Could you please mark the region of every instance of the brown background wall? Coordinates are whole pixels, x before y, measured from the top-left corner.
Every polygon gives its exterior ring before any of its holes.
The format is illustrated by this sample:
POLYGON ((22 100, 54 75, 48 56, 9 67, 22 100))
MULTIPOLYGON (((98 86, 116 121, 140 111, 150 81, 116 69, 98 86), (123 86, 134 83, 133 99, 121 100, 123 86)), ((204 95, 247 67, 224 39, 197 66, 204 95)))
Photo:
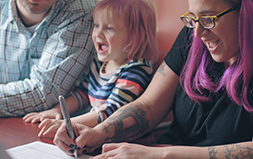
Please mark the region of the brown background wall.
POLYGON ((164 57, 170 49, 178 34, 182 28, 183 24, 180 19, 180 16, 184 14, 184 13, 188 11, 188 1, 186 0, 146 0, 151 2, 154 6, 156 14, 157 22, 157 33, 158 41, 160 49, 160 53, 161 55, 159 60, 157 63, 158 66, 160 62, 162 62, 164 57))
MULTIPOLYGON (((158 69, 157 68, 163 60, 167 53, 170 49, 174 42, 178 34, 183 27, 184 26, 181 20, 180 21, 180 16, 184 14, 184 13, 188 11, 188 0, 146 0, 151 2, 154 6, 156 14, 157 22, 157 34, 158 42, 160 49, 160 57, 158 61, 154 64, 155 69, 158 69)), ((173 117, 172 112, 163 120, 166 121, 172 121, 173 117)), ((161 133, 159 131, 154 133, 155 136, 159 136, 157 135, 161 133)))

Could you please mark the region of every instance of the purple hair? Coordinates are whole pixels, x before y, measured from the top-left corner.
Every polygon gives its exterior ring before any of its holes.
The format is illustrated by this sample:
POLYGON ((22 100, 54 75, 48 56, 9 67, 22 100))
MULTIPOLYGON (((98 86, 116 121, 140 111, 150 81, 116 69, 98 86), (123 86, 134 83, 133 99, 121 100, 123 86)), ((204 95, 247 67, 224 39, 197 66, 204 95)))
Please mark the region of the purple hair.
POLYGON ((221 79, 217 82, 212 81, 208 72, 212 70, 217 64, 212 58, 209 52, 203 42, 198 38, 194 37, 194 32, 192 35, 193 42, 190 50, 189 55, 180 77, 181 84, 185 91, 191 99, 197 102, 197 103, 211 101, 211 94, 217 92, 221 89, 226 89, 228 95, 235 103, 239 105, 243 105, 245 109, 249 112, 253 112, 253 106, 250 105, 249 94, 253 94, 251 89, 249 86, 252 80, 253 72, 253 47, 252 43, 253 39, 253 17, 252 19, 253 11, 253 0, 226 0, 233 4, 239 4, 240 8, 238 22, 240 55, 236 61, 230 66, 226 69, 221 79), (208 94, 205 90, 209 90, 208 94))
POLYGON ((156 34, 156 21, 155 12, 152 4, 144 0, 102 0, 97 3, 94 9, 93 14, 94 16, 98 11, 106 9, 108 13, 108 17, 112 18, 114 20, 115 18, 117 22, 127 29, 130 39, 129 45, 126 45, 125 50, 127 54, 128 59, 137 59, 142 58, 147 59, 154 62, 157 60, 159 55, 158 50, 158 46, 156 34))

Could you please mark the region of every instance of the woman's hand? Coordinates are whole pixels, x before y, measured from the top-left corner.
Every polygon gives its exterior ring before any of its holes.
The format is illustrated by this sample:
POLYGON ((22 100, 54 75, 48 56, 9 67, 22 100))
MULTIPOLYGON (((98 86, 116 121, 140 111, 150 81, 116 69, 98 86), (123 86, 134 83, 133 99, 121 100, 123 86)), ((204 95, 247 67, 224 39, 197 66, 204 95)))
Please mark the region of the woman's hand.
POLYGON ((30 113, 28 114, 23 117, 23 119, 25 122, 29 122, 33 123, 40 122, 47 118, 52 119, 56 119, 60 120, 62 117, 61 111, 60 108, 56 107, 54 108, 52 108, 52 109, 40 112, 36 113, 38 112, 30 113))
POLYGON ((96 148, 98 148, 102 145, 105 140, 105 136, 104 139, 101 131, 97 131, 94 129, 81 124, 77 124, 72 122, 72 126, 76 139, 75 137, 75 141, 74 141, 70 138, 68 134, 67 129, 65 122, 63 122, 63 123, 58 130, 55 135, 54 142, 54 144, 67 154, 69 155, 73 155, 74 149, 78 150, 78 154, 89 153, 93 152, 96 148))
POLYGON ((63 122, 63 120, 48 119, 44 119, 39 125, 40 126, 38 126, 41 130, 38 135, 38 137, 52 137, 52 139, 55 135, 57 131, 63 122))
POLYGON ((149 147, 141 145, 136 144, 122 143, 111 143, 109 144, 104 144, 102 148, 102 154, 94 157, 94 158, 91 159, 106 159, 110 158, 117 159, 130 159, 143 158, 147 159, 162 158, 162 148, 156 147, 149 147))

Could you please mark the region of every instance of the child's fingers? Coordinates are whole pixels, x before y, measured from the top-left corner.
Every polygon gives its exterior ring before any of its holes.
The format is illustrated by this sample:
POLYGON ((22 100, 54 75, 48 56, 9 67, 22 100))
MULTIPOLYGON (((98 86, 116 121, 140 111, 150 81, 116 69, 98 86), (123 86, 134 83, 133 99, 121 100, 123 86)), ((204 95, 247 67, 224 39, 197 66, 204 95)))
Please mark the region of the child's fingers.
POLYGON ((54 135, 55 135, 57 131, 60 126, 61 125, 53 125, 47 129, 46 128, 43 134, 43 136, 48 137, 54 137, 54 135))
POLYGON ((52 122, 51 119, 46 119, 42 121, 38 126, 38 128, 42 129, 42 128, 46 126, 52 122))
POLYGON ((38 135, 38 137, 42 137, 45 136, 45 132, 47 132, 47 131, 52 125, 51 121, 49 120, 44 120, 42 124, 39 125, 39 127, 41 130, 38 135))
POLYGON ((58 120, 47 119, 43 120, 41 124, 40 123, 39 127, 41 130, 38 135, 40 137, 44 136, 47 137, 54 137, 55 134, 58 129, 61 125, 62 122, 59 120, 58 120))

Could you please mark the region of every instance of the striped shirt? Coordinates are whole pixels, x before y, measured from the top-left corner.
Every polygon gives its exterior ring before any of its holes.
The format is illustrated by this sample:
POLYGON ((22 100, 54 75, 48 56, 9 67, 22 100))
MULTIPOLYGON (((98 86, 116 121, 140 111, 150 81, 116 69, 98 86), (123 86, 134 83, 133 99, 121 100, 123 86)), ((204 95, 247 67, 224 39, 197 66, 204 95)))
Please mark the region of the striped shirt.
POLYGON ((36 28, 33 34, 24 26, 17 13, 16 0, 1 0, 0 3, 0 79, 0 117, 11 116, 21 116, 34 111, 42 111, 51 108, 58 103, 58 98, 59 94, 66 96, 70 90, 74 89, 75 84, 81 83, 76 79, 83 79, 89 72, 90 65, 96 51, 95 51, 91 36, 93 26, 92 11, 95 4, 94 0, 58 0, 52 7, 48 14, 36 28))
MULTIPOLYGON (((89 99, 90 104, 96 112, 102 112, 106 118, 108 117, 119 108, 124 105, 136 99, 141 95, 148 85, 153 77, 153 73, 152 68, 147 60, 143 59, 135 59, 121 66, 116 72, 110 73, 102 73, 102 69, 104 65, 99 69, 97 64, 92 63, 90 76, 90 81, 88 86, 88 98, 84 96, 87 94, 87 90, 85 86, 79 87, 78 92, 83 95, 83 99, 89 99)), ((86 86, 86 83, 82 84, 86 86)))

